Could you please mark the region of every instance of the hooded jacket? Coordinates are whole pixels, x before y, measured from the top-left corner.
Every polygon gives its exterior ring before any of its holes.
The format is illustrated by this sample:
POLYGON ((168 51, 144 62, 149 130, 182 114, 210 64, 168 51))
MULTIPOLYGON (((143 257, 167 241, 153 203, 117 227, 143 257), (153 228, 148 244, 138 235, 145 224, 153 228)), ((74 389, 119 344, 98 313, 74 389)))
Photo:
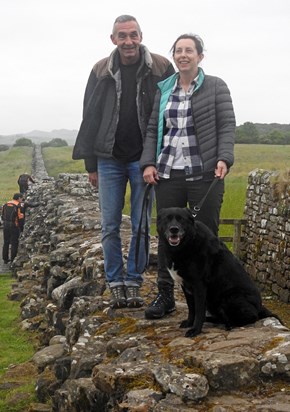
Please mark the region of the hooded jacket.
MULTIPOLYGON (((84 98, 84 103, 83 118, 73 151, 73 159, 85 159, 85 164, 87 172, 94 172, 97 168, 97 157, 109 158, 113 157, 113 151, 115 140, 115 134, 117 129, 122 88, 118 49, 116 47, 109 57, 103 59, 94 66, 89 77, 84 98)), ((140 45, 140 53, 141 57, 140 66, 137 72, 137 95, 136 99, 138 119, 139 126, 144 140, 147 126, 153 106, 154 98, 157 87, 157 83, 171 75, 175 72, 171 63, 165 58, 156 54, 150 53, 144 45, 140 45)))
MULTIPOLYGON (((199 75, 198 82, 192 95, 191 101, 193 121, 200 155, 202 160, 204 172, 214 171, 219 160, 223 160, 229 168, 234 163, 234 157, 235 117, 231 98, 229 90, 225 82, 221 79, 217 77, 206 75, 199 67, 199 75)), ((170 95, 179 73, 176 73, 158 84, 158 90, 155 98, 153 110, 149 121, 144 148, 140 161, 140 167, 143 169, 148 166, 156 166, 156 160, 162 149, 163 137, 165 133, 164 111, 170 95)))

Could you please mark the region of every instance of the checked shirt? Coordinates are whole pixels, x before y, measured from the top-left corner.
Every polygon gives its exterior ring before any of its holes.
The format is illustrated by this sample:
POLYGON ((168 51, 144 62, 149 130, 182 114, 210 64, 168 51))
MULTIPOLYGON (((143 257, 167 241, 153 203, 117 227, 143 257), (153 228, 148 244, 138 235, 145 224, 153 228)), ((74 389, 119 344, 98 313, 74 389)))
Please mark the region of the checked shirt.
POLYGON ((163 148, 157 160, 157 167, 159 176, 166 179, 170 178, 171 169, 184 170, 187 175, 202 172, 202 163, 196 138, 191 105, 191 98, 194 91, 196 78, 192 83, 187 92, 179 85, 177 80, 166 106, 164 113, 167 131, 163 138, 163 148))

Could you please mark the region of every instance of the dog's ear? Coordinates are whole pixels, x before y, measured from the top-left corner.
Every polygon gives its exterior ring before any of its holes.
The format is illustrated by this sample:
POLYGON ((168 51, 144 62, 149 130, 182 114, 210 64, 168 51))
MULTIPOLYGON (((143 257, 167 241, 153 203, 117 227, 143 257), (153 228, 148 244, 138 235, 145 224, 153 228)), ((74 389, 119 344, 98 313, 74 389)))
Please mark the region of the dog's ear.
POLYGON ((165 209, 163 208, 159 210, 157 214, 156 222, 157 228, 158 230, 158 228, 161 224, 163 217, 165 209))
POLYGON ((157 214, 157 222, 160 221, 160 220, 162 217, 164 213, 165 209, 163 208, 159 210, 157 214))
POLYGON ((158 211, 158 215, 162 215, 164 213, 165 209, 166 208, 162 208, 158 211))

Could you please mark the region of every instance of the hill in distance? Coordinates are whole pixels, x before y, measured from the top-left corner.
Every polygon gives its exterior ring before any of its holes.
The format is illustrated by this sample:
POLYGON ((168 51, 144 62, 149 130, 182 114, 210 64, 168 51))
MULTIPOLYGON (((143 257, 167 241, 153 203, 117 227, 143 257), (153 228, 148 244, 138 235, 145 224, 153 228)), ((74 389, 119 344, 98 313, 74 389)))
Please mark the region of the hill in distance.
POLYGON ((0 135, 0 144, 13 145, 16 141, 18 139, 23 137, 31 139, 32 143, 39 144, 44 142, 48 142, 55 138, 59 138, 63 139, 67 141, 68 145, 74 145, 78 130, 59 129, 57 130, 53 130, 49 132, 37 130, 34 130, 27 133, 22 133, 10 135, 0 135))
MULTIPOLYGON (((13 145, 18 138, 25 137, 31 139, 33 143, 40 144, 43 142, 48 142, 55 138, 60 138, 66 140, 69 146, 74 145, 78 131, 79 130, 58 129, 48 132, 46 131, 34 130, 27 133, 22 133, 11 135, 0 135, 0 144, 13 145)), ((264 135, 271 132, 275 130, 286 132, 290 131, 290 124, 268 123, 253 123, 256 127, 260 135, 264 135)))

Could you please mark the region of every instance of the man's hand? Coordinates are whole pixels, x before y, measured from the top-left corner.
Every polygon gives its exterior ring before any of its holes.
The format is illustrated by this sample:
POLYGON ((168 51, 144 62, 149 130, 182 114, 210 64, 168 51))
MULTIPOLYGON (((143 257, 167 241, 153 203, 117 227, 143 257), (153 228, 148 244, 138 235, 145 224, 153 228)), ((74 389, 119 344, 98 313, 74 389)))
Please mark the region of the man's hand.
POLYGON ((98 176, 97 172, 90 172, 89 175, 89 181, 94 187, 98 188, 98 176))

